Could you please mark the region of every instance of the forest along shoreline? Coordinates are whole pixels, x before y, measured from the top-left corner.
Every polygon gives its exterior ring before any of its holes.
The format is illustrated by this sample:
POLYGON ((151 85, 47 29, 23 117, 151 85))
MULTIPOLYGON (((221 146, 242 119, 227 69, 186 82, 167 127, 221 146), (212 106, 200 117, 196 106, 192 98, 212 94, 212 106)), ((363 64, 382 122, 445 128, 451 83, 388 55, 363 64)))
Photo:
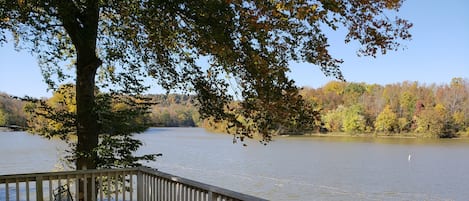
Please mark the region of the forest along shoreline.
MULTIPOLYGON (((319 88, 303 88, 299 94, 319 113, 320 118, 316 124, 316 130, 305 131, 300 128, 287 128, 278 134, 294 136, 347 136, 401 138, 469 138, 469 78, 453 78, 448 84, 425 84, 407 81, 400 83, 384 85, 361 83, 332 81, 319 88)), ((202 127, 211 132, 222 133, 228 132, 228 122, 218 121, 211 119, 201 119, 197 109, 196 96, 177 94, 150 94, 145 96, 157 104, 152 107, 148 115, 144 117, 151 127, 202 127)), ((30 116, 24 110, 28 106, 28 102, 17 99, 7 94, 0 92, 0 126, 11 125, 16 125, 23 128, 28 128, 36 121, 41 121, 30 116)), ((57 104, 64 101, 60 93, 54 93, 53 98, 42 98, 50 104, 57 104)), ((234 108, 237 102, 231 103, 234 108)))

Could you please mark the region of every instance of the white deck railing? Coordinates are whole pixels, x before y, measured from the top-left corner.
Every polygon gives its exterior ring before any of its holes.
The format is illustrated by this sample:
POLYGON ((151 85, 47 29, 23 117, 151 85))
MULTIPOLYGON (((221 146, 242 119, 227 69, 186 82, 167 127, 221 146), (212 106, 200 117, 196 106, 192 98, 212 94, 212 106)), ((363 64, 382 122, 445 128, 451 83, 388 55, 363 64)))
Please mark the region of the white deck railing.
POLYGON ((265 201, 263 199, 240 193, 172 175, 144 167, 139 168, 121 169, 88 170, 27 174, 9 175, 0 175, 0 201, 51 201, 58 200, 63 201, 68 200, 78 201, 82 200, 87 201, 229 201, 245 200, 254 201, 265 201), (84 192, 79 193, 79 187, 78 183, 81 183, 84 192))

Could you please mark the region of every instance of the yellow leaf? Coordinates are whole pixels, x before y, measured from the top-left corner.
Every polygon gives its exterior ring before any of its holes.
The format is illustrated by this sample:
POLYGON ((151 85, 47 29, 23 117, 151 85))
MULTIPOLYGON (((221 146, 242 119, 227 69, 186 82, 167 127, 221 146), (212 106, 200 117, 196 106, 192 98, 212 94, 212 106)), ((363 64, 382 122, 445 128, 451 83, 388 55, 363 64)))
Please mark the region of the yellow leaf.
POLYGON ((279 12, 280 11, 284 10, 285 6, 283 2, 279 2, 276 6, 276 8, 279 12))
POLYGON ((314 11, 317 9, 317 4, 313 4, 311 7, 311 10, 314 11))

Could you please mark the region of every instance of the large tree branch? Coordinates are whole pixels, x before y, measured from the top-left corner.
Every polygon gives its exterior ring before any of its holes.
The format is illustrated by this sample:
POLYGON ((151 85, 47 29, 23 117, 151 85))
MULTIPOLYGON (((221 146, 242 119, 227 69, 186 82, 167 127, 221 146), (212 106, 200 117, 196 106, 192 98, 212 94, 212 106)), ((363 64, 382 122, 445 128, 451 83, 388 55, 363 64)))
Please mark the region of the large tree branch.
POLYGON ((80 28, 80 24, 78 20, 78 16, 80 15, 80 11, 79 10, 73 2, 69 1, 55 1, 56 6, 58 10, 58 16, 59 18, 62 22, 65 29, 72 40, 73 43, 76 47, 80 45, 79 43, 80 39, 79 32, 80 28))
POLYGON ((84 50, 88 51, 84 54, 92 54, 95 55, 97 32, 99 16, 99 2, 96 0, 87 0, 83 5, 83 9, 81 5, 78 5, 72 1, 65 1, 55 2, 56 6, 58 9, 58 16, 62 22, 64 27, 69 35, 79 54, 83 54, 80 50, 84 50))

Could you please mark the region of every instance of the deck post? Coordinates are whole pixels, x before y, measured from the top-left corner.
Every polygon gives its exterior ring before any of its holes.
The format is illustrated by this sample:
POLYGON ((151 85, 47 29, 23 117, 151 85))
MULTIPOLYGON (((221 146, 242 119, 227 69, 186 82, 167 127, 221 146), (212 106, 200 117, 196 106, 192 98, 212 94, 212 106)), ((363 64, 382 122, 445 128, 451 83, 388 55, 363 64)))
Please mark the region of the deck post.
POLYGON ((36 201, 43 201, 43 183, 42 176, 37 176, 36 179, 36 201))
POLYGON ((143 175, 142 171, 138 171, 137 176, 137 200, 139 201, 143 201, 143 188, 145 188, 143 179, 143 175))

